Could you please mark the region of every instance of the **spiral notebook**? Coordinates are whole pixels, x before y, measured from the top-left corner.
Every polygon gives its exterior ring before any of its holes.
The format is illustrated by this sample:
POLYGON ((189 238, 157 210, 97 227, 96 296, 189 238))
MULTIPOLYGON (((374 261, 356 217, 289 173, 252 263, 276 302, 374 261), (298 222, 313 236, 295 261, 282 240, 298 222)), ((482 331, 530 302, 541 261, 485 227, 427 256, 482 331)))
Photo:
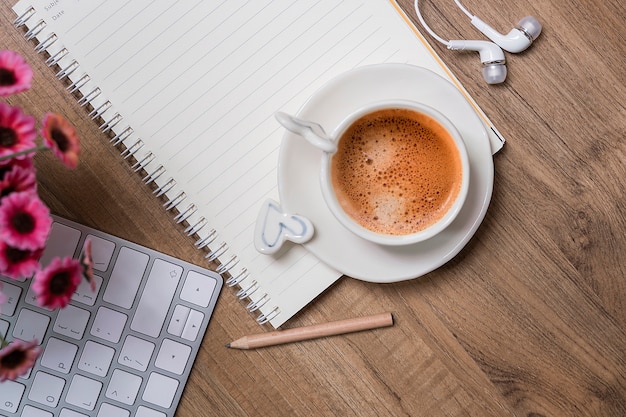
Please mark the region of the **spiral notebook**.
MULTIPOLYGON (((254 224, 262 203, 268 198, 279 200, 276 168, 283 131, 272 116, 277 110, 296 113, 310 95, 334 76, 358 66, 388 62, 418 64, 449 79, 465 92, 393 0, 306 1, 276 0, 265 2, 237 0, 204 1, 132 0, 86 1, 74 0, 24 0, 15 4, 16 26, 24 28, 26 36, 79 101, 132 166, 165 202, 164 207, 173 212, 174 221, 183 225, 186 233, 196 238, 195 247, 207 252, 207 260, 219 262, 218 270, 258 321, 279 327, 342 276, 298 245, 277 258, 257 253, 253 244, 254 224)), ((494 153, 504 142, 471 98, 466 95, 490 129, 494 153)))

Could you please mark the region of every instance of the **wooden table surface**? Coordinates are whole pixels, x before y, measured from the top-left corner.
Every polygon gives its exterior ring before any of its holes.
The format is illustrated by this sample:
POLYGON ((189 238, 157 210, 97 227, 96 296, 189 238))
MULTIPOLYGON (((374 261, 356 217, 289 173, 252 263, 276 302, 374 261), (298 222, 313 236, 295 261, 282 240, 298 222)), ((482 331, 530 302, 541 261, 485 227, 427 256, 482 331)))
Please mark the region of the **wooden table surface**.
MULTIPOLYGON (((482 80, 478 55, 450 52, 433 40, 433 46, 508 141, 495 158, 495 191, 485 219, 470 243, 451 262, 419 279, 391 284, 372 284, 344 277, 282 327, 287 328, 389 311, 396 317, 394 327, 250 351, 228 350, 223 344, 244 335, 266 331, 247 315, 229 287, 224 288, 176 416, 195 416, 626 416, 626 65, 626 10, 621 0, 592 0, 584 2, 464 0, 464 6, 505 34, 523 15, 534 15, 543 23, 544 31, 527 52, 507 55, 509 75, 504 85, 488 86, 482 80)), ((11 1, 3 1, 0 13, 1 47, 21 52, 35 69, 34 88, 7 101, 39 116, 50 109, 66 115, 76 126, 84 146, 80 166, 70 173, 49 155, 37 155, 41 196, 55 213, 202 265, 205 260, 151 194, 66 90, 12 24, 11 1)), ((448 38, 483 39, 452 1, 421 1, 421 10, 433 29, 448 38)), ((411 0, 401 0, 403 7, 415 18, 411 0)))

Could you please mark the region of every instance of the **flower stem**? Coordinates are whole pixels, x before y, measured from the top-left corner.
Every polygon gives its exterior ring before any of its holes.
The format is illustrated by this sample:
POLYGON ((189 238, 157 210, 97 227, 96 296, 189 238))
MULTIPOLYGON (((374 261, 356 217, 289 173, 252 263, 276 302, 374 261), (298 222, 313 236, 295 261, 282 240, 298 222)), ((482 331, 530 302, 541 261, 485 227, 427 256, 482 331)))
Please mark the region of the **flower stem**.
POLYGON ((47 146, 43 145, 39 145, 32 148, 18 152, 13 153, 8 155, 0 156, 0 162, 3 161, 11 159, 16 157, 43 150, 45 150, 49 149, 47 146))

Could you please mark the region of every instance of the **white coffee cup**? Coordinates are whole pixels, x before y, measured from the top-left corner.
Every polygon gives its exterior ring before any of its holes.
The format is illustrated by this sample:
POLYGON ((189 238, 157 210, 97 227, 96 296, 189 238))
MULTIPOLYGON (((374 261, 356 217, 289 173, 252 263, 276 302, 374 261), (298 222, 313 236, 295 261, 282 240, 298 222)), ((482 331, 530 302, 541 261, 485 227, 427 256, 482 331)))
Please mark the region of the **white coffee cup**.
MULTIPOLYGON (((276 119, 286 128, 304 138, 314 146, 322 151, 320 179, 321 189, 327 206, 340 223, 353 233, 374 243, 393 246, 413 244, 431 238, 445 229, 455 218, 461 210, 468 193, 470 172, 468 154, 462 138, 455 126, 440 112, 426 105, 416 102, 404 100, 386 100, 372 103, 358 109, 345 117, 329 137, 320 125, 312 121, 302 120, 290 115, 280 112, 276 114, 276 119), (333 186, 332 173, 332 162, 337 153, 339 142, 347 131, 366 116, 383 112, 390 114, 403 111, 427 116, 424 120, 431 124, 433 119, 437 130, 443 128, 443 135, 450 144, 451 152, 458 152, 458 159, 455 155, 455 166, 460 166, 460 180, 455 182, 454 199, 449 199, 444 213, 439 213, 438 219, 425 227, 415 226, 412 231, 379 230, 359 222, 344 209, 338 198, 338 193, 333 186)), ((385 196, 386 201, 393 198, 391 206, 405 202, 409 198, 416 201, 425 197, 413 194, 400 196, 394 194, 394 196, 385 196)), ((378 207, 376 214, 384 212, 382 217, 391 217, 395 216, 378 207)), ((410 223, 406 218, 400 222, 393 220, 396 224, 410 223)), ((403 174, 413 175, 418 173, 403 172, 403 174)))

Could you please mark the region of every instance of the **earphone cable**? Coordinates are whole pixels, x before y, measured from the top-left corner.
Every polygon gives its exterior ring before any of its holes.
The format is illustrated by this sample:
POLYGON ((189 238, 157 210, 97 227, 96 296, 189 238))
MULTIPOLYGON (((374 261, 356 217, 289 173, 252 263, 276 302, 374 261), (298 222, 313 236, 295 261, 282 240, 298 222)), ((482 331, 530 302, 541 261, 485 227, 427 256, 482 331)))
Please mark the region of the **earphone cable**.
POLYGON ((436 34, 426 23, 423 18, 419 9, 418 0, 415 0, 414 3, 415 10, 418 18, 420 22, 426 31, 434 38, 441 43, 447 46, 449 45, 449 41, 447 41, 436 34))
POLYGON ((457 5, 463 12, 464 13, 471 19, 474 17, 460 2, 459 0, 454 0, 457 5))

